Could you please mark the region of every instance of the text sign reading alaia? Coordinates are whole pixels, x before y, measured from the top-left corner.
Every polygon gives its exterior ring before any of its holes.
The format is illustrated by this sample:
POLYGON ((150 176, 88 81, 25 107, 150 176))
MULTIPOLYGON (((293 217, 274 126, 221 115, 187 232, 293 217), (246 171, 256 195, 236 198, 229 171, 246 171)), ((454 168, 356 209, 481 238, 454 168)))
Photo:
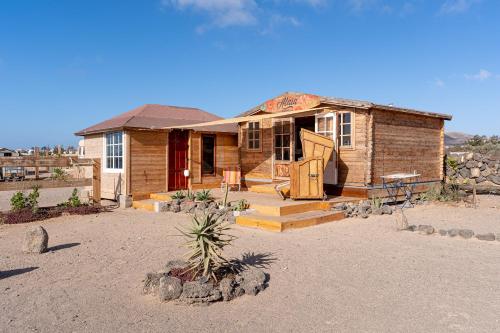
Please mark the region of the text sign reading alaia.
POLYGON ((298 110, 312 108, 320 104, 320 97, 315 95, 303 94, 287 94, 265 102, 265 112, 278 112, 298 110))

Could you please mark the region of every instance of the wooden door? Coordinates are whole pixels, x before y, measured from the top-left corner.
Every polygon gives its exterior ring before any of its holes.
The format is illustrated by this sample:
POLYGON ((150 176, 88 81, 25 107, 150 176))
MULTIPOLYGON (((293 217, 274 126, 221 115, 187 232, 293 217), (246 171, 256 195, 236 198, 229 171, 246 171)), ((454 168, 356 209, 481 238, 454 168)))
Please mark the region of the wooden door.
POLYGON ((169 174, 168 183, 168 191, 187 189, 188 185, 188 177, 184 177, 184 170, 188 169, 188 131, 175 130, 169 133, 168 160, 168 176, 169 174))
POLYGON ((323 159, 320 157, 311 157, 295 162, 291 163, 290 174, 291 178, 290 187, 290 197, 293 199, 319 199, 323 198, 323 159))

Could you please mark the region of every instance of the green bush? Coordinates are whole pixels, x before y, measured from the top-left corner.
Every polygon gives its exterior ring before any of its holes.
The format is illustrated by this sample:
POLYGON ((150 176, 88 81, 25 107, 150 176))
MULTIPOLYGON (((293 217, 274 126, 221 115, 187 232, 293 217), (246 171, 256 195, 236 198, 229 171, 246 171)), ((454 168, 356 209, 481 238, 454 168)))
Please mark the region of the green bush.
POLYGON ((230 245, 235 237, 225 232, 230 229, 229 224, 222 219, 222 217, 212 213, 208 213, 199 217, 197 216, 192 217, 192 222, 191 226, 184 230, 178 229, 186 239, 185 247, 190 250, 187 255, 187 261, 189 265, 189 271, 193 272, 195 277, 200 274, 208 278, 212 277, 217 281, 216 272, 229 263, 227 259, 223 257, 222 253, 225 246, 230 245))
POLYGON ((38 186, 34 186, 32 189, 32 191, 28 194, 27 201, 27 205, 32 211, 34 213, 38 212, 39 207, 38 200, 40 195, 39 192, 39 188, 38 186))
POLYGON ((56 180, 64 180, 67 178, 67 174, 63 169, 59 168, 54 168, 52 171, 52 178, 56 180))
POLYGON ((78 191, 77 188, 74 188, 72 192, 71 196, 68 200, 68 206, 73 207, 78 207, 82 204, 78 195, 78 191))
POLYGON ((27 207, 27 199, 22 191, 18 191, 11 197, 10 201, 11 205, 11 209, 14 211, 18 211, 23 209, 27 207))

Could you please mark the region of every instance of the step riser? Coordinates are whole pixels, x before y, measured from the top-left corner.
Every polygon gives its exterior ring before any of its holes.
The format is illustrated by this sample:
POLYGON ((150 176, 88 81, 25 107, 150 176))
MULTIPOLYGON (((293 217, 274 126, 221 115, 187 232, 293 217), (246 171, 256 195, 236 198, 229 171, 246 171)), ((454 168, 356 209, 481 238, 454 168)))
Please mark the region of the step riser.
POLYGON ((257 228, 269 231, 280 232, 287 230, 303 228, 330 222, 342 220, 344 218, 344 214, 341 212, 333 212, 325 216, 321 216, 281 222, 265 219, 267 218, 258 218, 250 216, 240 216, 236 218, 236 222, 238 225, 257 228))
POLYGON ((322 210, 331 210, 331 204, 327 202, 307 202, 294 205, 283 206, 279 207, 274 206, 254 205, 250 205, 250 208, 254 209, 258 212, 263 215, 274 216, 284 216, 313 211, 322 210))
POLYGON ((143 203, 139 201, 135 201, 132 203, 132 207, 135 209, 139 209, 153 212, 154 210, 154 205, 150 203, 143 203))

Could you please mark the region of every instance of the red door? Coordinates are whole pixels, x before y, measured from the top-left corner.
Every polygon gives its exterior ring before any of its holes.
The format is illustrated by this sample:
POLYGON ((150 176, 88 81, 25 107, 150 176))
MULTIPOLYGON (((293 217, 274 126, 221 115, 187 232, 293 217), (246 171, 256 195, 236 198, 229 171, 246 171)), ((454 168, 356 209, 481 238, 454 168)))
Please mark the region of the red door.
POLYGON ((168 181, 168 191, 187 189, 188 184, 187 181, 188 177, 184 177, 184 170, 188 169, 188 131, 173 130, 169 134, 168 163, 168 172, 169 176, 168 181))

